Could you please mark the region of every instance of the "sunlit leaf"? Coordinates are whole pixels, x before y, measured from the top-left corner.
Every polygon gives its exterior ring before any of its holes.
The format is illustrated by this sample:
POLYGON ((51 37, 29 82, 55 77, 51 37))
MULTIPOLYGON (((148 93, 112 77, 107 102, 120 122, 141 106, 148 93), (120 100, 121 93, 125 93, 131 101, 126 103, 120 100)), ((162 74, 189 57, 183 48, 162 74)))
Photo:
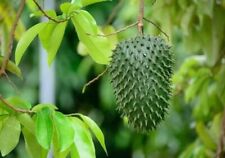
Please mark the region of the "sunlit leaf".
POLYGON ((47 150, 46 150, 40 146, 40 145, 37 141, 35 135, 28 130, 27 128, 23 128, 22 131, 24 138, 25 142, 25 146, 28 153, 31 157, 32 158, 46 158, 47 156, 47 152, 48 154, 47 150))
POLYGON ((2 128, 0 132, 0 149, 2 156, 4 156, 11 152, 16 146, 18 144, 21 131, 21 127, 19 122, 14 116, 10 117, 6 120, 5 121, 2 128))
POLYGON ((76 118, 71 118, 73 125, 73 126, 75 133, 74 142, 78 152, 80 158, 95 158, 95 150, 91 135, 87 127, 86 126, 80 119, 76 118))
POLYGON ((27 48, 33 40, 37 35, 44 27, 47 24, 45 23, 40 23, 38 24, 37 24, 28 29, 22 36, 19 41, 16 48, 15 53, 15 60, 17 66, 20 63, 21 59, 23 56, 27 48))
POLYGON ((108 64, 110 60, 110 55, 111 57, 112 52, 110 48, 110 43, 106 37, 101 37, 96 35, 98 34, 102 34, 98 27, 97 26, 95 21, 91 15, 87 12, 83 10, 81 10, 78 14, 74 14, 72 21, 76 29, 76 31, 81 42, 87 47, 89 55, 93 58, 94 61, 100 64, 108 64))
POLYGON ((81 0, 83 6, 91 5, 92 4, 105 1, 112 1, 110 0, 81 0))
POLYGON ((35 126, 35 132, 38 143, 45 149, 50 149, 50 147, 53 135, 53 128, 52 117, 51 119, 52 112, 51 110, 47 108, 43 108, 42 110, 38 111, 36 115, 35 126))
POLYGON ((104 136, 101 130, 98 126, 93 120, 88 117, 81 114, 79 114, 79 115, 91 130, 94 134, 99 142, 106 153, 107 155, 107 150, 106 148, 104 136))
POLYGON ((46 50, 48 54, 48 64, 50 65, 54 59, 62 41, 64 34, 67 23, 68 22, 56 23, 48 22, 48 23, 44 28, 39 34, 40 39, 43 46, 46 50))
POLYGON ((32 109, 33 112, 37 112, 43 109, 44 108, 48 108, 53 110, 57 110, 58 109, 55 105, 51 104, 37 104, 39 105, 35 105, 32 109))
POLYGON ((71 123, 69 119, 61 113, 56 111, 53 117, 55 130, 56 132, 57 138, 59 149, 62 152, 69 148, 72 143, 73 143, 74 135, 74 131, 71 123))

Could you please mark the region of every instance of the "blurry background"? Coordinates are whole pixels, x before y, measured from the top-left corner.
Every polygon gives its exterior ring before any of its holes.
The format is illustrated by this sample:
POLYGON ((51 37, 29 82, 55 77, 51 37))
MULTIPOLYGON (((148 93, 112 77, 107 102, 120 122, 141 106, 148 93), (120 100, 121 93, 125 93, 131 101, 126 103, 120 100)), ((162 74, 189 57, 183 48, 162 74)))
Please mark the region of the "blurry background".
MULTIPOLYGON (((225 0, 157 0, 153 5, 151 0, 145 0, 145 17, 149 19, 159 26, 165 32, 169 35, 169 42, 176 57, 176 67, 174 72, 173 83, 174 90, 169 112, 165 120, 160 124, 158 128, 147 135, 142 135, 135 132, 128 128, 126 124, 115 110, 115 101, 110 83, 107 74, 86 89, 84 94, 81 93, 84 84, 95 77, 105 69, 105 67, 94 63, 90 57, 85 55, 86 51, 82 44, 78 40, 76 33, 72 24, 68 25, 64 38, 55 62, 55 90, 56 104, 63 113, 68 113, 79 112, 89 116, 96 121, 104 133, 109 156, 109 158, 173 158, 177 157, 184 158, 210 158, 214 157, 217 151, 221 133, 221 125, 225 100, 225 61, 224 57, 225 51, 225 0)), ((39 101, 39 43, 37 40, 32 43, 22 61, 20 67, 23 73, 24 79, 22 80, 10 75, 11 83, 5 78, 0 78, 0 93, 6 97, 15 95, 20 96, 29 101, 35 106, 39 101)), ((105 29, 106 33, 126 26, 136 21, 138 12, 138 0, 114 0, 91 5, 86 8, 95 18, 98 24, 105 29)), ((4 51, 3 42, 7 39, 9 31, 12 25, 12 21, 19 3, 17 0, 0 0, 0 24, 1 52, 4 51)), ((18 39, 25 30, 39 21, 36 17, 30 18, 31 10, 33 8, 28 5, 24 11, 22 18, 17 31, 16 38, 18 39)), ((137 30, 135 27, 111 37, 111 41, 115 42, 123 40, 137 35, 137 30)), ((24 145, 21 137, 20 143, 15 151, 6 158, 28 158, 24 151, 24 145)), ((146 34, 159 35, 168 40, 156 27, 146 21, 144 28, 146 34)), ((103 158, 107 157, 97 141, 95 142, 97 158, 103 158)), ((63 2, 68 2, 68 0, 55 0, 56 5, 56 10, 60 13, 58 6, 63 2)), ((39 0, 39 4, 43 5, 43 0, 39 0)))

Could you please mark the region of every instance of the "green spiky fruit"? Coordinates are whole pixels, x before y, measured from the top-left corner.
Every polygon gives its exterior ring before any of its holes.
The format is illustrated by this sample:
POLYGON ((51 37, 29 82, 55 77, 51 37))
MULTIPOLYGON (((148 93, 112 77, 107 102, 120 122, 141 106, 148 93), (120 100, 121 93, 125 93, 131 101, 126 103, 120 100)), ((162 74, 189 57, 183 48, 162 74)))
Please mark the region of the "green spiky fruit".
POLYGON ((158 37, 154 37, 147 35, 142 35, 119 43, 113 53, 111 62, 108 68, 117 103, 117 110, 121 113, 122 117, 127 117, 129 125, 135 129, 141 132, 147 132, 155 128, 160 121, 164 119, 165 114, 168 108, 171 90, 171 79, 173 64, 173 56, 171 52, 169 47, 162 38, 158 37))

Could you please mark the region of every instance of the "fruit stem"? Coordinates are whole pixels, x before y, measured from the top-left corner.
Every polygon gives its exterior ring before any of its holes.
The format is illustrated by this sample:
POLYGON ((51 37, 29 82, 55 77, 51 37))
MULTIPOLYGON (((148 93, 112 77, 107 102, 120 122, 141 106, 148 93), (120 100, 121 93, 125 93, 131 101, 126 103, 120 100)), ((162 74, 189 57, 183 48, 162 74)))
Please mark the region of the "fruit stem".
POLYGON ((142 36, 143 34, 143 24, 144 10, 144 0, 140 0, 139 3, 139 10, 138 23, 137 27, 138 25, 138 31, 142 36))

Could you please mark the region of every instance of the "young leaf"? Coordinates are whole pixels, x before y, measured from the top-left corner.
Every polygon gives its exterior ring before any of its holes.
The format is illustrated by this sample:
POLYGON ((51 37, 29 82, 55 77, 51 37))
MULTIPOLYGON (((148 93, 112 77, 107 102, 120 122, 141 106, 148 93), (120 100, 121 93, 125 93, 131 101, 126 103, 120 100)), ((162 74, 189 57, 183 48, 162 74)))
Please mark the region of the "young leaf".
POLYGON ((73 11, 77 11, 76 10, 81 8, 82 6, 82 5, 79 1, 79 4, 76 0, 76 4, 74 4, 67 2, 61 4, 60 7, 60 8, 63 13, 68 15, 69 14, 73 12, 73 11))
POLYGON ((23 128, 22 131, 24 138, 25 142, 25 146, 28 153, 31 157, 32 158, 46 158, 47 156, 47 152, 48 154, 47 150, 43 149, 38 143, 36 139, 34 134, 30 132, 27 128, 23 128))
POLYGON ((100 2, 107 1, 112 1, 110 0, 82 0, 82 5, 85 6, 89 5, 100 2))
POLYGON ((54 125, 57 137, 58 144, 60 152, 62 152, 69 148, 73 142, 74 136, 74 131, 71 123, 69 119, 61 113, 56 111, 53 117, 54 125))
POLYGON ((78 152, 80 158, 95 158, 95 150, 94 145, 92 140, 91 135, 85 124, 79 119, 77 118, 71 118, 73 124, 74 132, 75 130, 74 142, 78 152))
POLYGON ((94 134, 98 140, 102 147, 106 153, 107 155, 107 150, 106 148, 104 136, 101 130, 98 126, 93 120, 88 117, 81 114, 78 115, 83 119, 83 120, 86 124, 91 130, 94 134))
POLYGON ((5 121, 2 128, 0 132, 0 149, 2 156, 4 156, 11 152, 16 146, 18 144, 21 130, 21 127, 19 122, 14 116, 10 117, 6 120, 5 121))
POLYGON ((21 59, 25 52, 27 48, 39 32, 43 29, 46 24, 47 23, 41 23, 37 24, 28 29, 22 36, 19 41, 16 48, 15 55, 15 60, 17 66, 20 63, 21 59))
MULTIPOLYGON (((22 79, 22 74, 20 68, 15 65, 16 64, 11 61, 9 61, 6 67, 6 70, 14 74, 18 77, 22 79)), ((0 56, 0 65, 2 65, 3 59, 4 58, 0 56)))
POLYGON ((34 106, 32 110, 34 112, 38 112, 42 110, 43 108, 47 108, 53 110, 57 110, 58 109, 55 105, 51 104, 39 104, 35 106, 34 106))
POLYGON ((50 149, 51 141, 52 141, 53 131, 53 126, 52 119, 51 117, 52 113, 51 109, 47 108, 43 108, 42 110, 38 111, 36 115, 35 126, 35 131, 37 140, 40 145, 45 149, 50 149))
POLYGON ((102 34, 98 27, 97 26, 95 21, 93 17, 87 12, 83 10, 80 10, 78 14, 74 14, 72 21, 76 29, 76 31, 81 42, 87 47, 89 55, 93 58, 94 61, 100 64, 108 64, 110 60, 110 55, 111 57, 112 52, 110 48, 110 43, 106 37, 101 37, 96 35, 98 34, 102 34))
POLYGON ((55 56, 57 51, 58 51, 60 45, 62 41, 67 23, 68 22, 56 23, 48 22, 46 26, 44 28, 39 34, 40 39, 43 46, 46 50, 48 54, 48 61, 49 65, 51 64, 54 59, 55 56))

